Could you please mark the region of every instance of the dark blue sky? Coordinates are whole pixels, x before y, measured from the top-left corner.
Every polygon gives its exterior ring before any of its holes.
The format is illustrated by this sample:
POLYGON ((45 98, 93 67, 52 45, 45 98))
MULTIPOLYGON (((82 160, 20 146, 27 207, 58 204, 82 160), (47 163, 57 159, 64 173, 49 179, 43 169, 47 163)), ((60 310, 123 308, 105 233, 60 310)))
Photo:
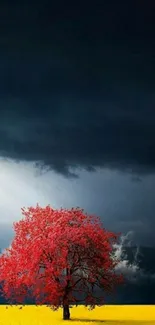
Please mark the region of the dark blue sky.
MULTIPOLYGON (((105 217, 111 226, 111 219, 123 230, 136 230, 138 241, 142 237, 141 242, 145 241, 154 244, 154 234, 150 234, 154 217, 155 127, 155 94, 154 90, 155 76, 155 6, 153 2, 127 1, 80 2, 65 3, 61 1, 52 4, 47 1, 36 3, 32 1, 19 4, 17 1, 1 2, 0 9, 1 18, 0 23, 1 33, 0 42, 0 157, 11 159, 12 163, 17 162, 30 165, 37 163, 37 174, 41 166, 49 171, 50 175, 54 174, 63 193, 69 193, 69 186, 73 187, 72 194, 69 201, 64 197, 63 205, 79 204, 105 217), (66 182, 63 189, 62 182, 63 177, 67 177, 66 182), (81 180, 72 180, 77 174, 81 180), (136 225, 131 224, 136 220, 136 225)), ((17 167, 16 180, 25 171, 17 167)), ((47 199, 46 188, 42 187, 43 194, 47 199)), ((15 167, 10 167, 7 162, 7 168, 13 171, 15 167)), ((40 197, 37 193, 35 198, 39 201, 40 197)), ((49 177, 49 186, 52 186, 51 182, 49 177)), ((53 204, 55 199, 51 197, 53 204)))
POLYGON ((92 2, 87 1, 67 4, 60 1, 52 5, 45 1, 38 4, 28 3, 20 5, 13 1, 1 5, 1 31, 0 44, 1 48, 0 67, 0 95, 1 107, 0 150, 3 156, 21 160, 34 161, 39 160, 57 172, 67 174, 70 167, 80 167, 90 169, 105 166, 112 169, 125 170, 129 169, 136 172, 149 173, 154 172, 155 164, 155 155, 154 151, 155 139, 154 125, 155 121, 155 96, 154 92, 155 70, 155 40, 154 36, 155 26, 154 19, 155 14, 153 2, 127 1, 118 4, 114 1, 92 2))
POLYGON ((104 221, 107 228, 125 233, 133 232, 133 242, 142 246, 155 246, 154 232, 155 222, 155 67, 155 3, 151 1, 77 1, 64 2, 34 1, 16 2, 18 1, 1 1, 0 8, 0 173, 0 213, 1 217, 0 248, 9 245, 12 236, 11 229, 12 222, 21 218, 20 207, 34 205, 38 202, 42 205, 49 204, 59 207, 81 206, 91 213, 98 214, 104 221))

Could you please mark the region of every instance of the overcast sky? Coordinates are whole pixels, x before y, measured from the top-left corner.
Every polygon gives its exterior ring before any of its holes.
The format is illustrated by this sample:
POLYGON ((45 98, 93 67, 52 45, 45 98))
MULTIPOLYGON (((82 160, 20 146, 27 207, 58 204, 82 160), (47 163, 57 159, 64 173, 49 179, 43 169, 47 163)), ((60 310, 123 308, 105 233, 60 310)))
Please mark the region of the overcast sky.
POLYGON ((125 233, 133 231, 133 242, 143 245, 155 246, 154 230, 155 226, 155 71, 155 5, 153 1, 119 1, 119 5, 115 0, 88 2, 72 2, 68 5, 62 1, 57 1, 55 5, 45 0, 36 5, 32 0, 20 4, 13 0, 1 2, 0 7, 0 142, 0 247, 8 246, 12 237, 12 223, 21 218, 20 207, 39 204, 43 206, 49 204, 55 207, 66 207, 79 206, 90 212, 100 216, 108 229, 125 233))

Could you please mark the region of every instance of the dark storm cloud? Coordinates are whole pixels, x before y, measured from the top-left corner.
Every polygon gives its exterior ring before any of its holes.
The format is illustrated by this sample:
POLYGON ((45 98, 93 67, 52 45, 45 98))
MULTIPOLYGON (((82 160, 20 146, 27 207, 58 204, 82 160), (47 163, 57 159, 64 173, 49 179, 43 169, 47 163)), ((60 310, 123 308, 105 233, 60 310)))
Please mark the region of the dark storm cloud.
POLYGON ((68 174, 69 167, 82 167, 92 170, 97 167, 105 166, 139 172, 152 172, 155 168, 155 104, 154 85, 155 77, 154 4, 150 2, 145 5, 137 2, 137 8, 134 2, 111 2, 93 5, 66 6, 65 4, 49 5, 45 2, 37 7, 33 3, 19 6, 13 2, 9 6, 1 5, 2 27, 3 33, 1 37, 0 74, 0 152, 2 156, 19 160, 36 161, 61 173, 68 174))

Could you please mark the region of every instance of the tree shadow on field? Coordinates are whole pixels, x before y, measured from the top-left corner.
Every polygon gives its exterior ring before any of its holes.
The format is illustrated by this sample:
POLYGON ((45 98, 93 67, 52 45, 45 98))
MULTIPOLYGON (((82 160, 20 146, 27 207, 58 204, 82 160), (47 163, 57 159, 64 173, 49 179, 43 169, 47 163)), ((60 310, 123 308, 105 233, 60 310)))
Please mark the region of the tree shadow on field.
POLYGON ((155 320, 149 321, 145 320, 147 321, 137 320, 106 320, 90 319, 79 318, 78 318, 71 319, 71 322, 81 322, 88 323, 86 322, 91 323, 96 323, 96 325, 104 324, 111 325, 109 324, 114 325, 155 325, 155 320))
POLYGON ((73 321, 77 322, 79 321, 80 322, 90 322, 88 323, 93 322, 95 323, 96 321, 97 324, 101 324, 104 323, 105 325, 106 321, 107 320, 103 320, 91 319, 77 318, 73 318, 75 319, 71 319, 71 322, 75 322, 73 321))

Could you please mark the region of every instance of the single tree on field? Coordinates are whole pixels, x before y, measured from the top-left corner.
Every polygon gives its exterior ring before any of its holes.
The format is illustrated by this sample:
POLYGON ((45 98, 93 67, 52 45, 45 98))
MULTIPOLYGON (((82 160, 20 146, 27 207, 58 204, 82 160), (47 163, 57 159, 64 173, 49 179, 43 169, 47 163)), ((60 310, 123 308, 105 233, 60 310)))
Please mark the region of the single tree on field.
POLYGON ((10 303, 23 303, 28 296, 35 298, 36 304, 44 304, 56 311, 59 307, 63 307, 63 319, 70 319, 69 306, 83 301, 85 305, 93 308, 97 305, 101 306, 104 302, 104 296, 95 296, 94 288, 98 287, 103 289, 106 292, 112 292, 116 284, 121 282, 122 276, 115 273, 115 268, 119 261, 114 257, 113 246, 117 241, 118 235, 107 231, 103 228, 98 218, 85 214, 84 211, 78 208, 56 210, 48 206, 42 209, 38 204, 35 208, 31 207, 22 209, 23 219, 18 222, 14 223, 15 236, 10 247, 0 256, 0 281, 2 284, 2 293, 10 303), (77 292, 79 296, 77 299, 77 292))

